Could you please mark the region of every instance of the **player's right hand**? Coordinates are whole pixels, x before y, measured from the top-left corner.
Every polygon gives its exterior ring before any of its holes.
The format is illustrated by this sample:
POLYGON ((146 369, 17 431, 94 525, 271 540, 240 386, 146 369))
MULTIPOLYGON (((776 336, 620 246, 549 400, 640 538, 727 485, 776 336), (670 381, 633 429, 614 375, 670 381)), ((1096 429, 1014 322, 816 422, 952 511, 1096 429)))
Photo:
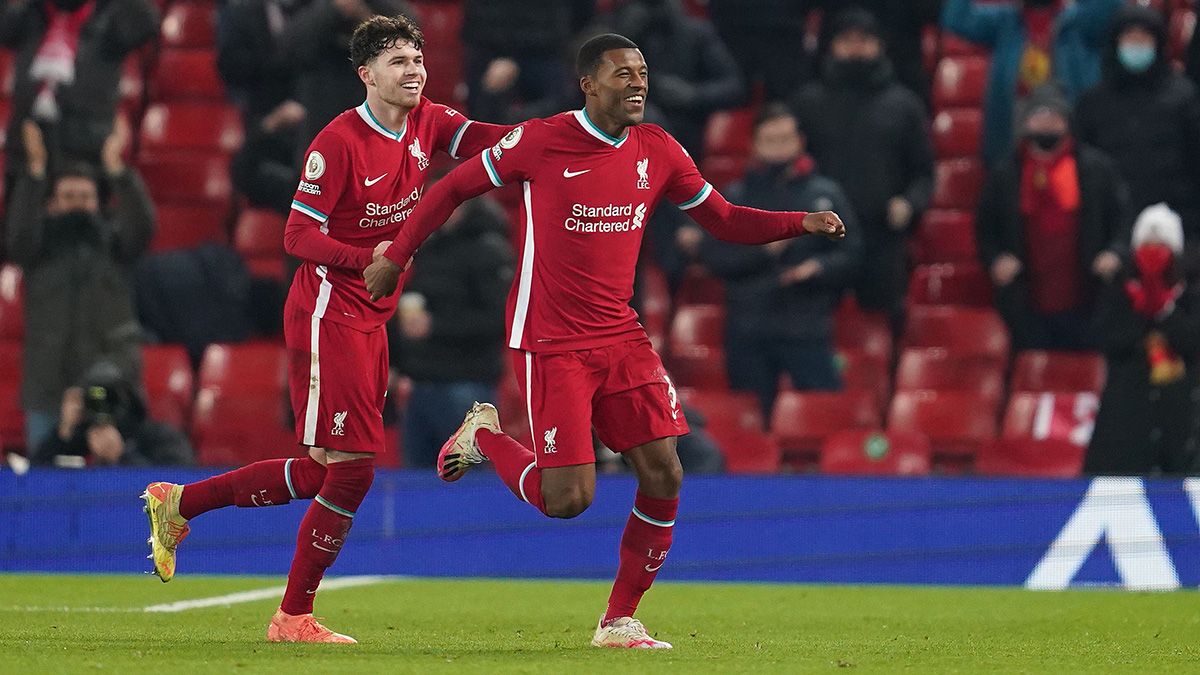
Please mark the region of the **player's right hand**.
POLYGON ((843 239, 846 233, 844 223, 838 215, 831 211, 810 212, 803 218, 803 226, 806 231, 813 234, 819 234, 835 240, 843 239))

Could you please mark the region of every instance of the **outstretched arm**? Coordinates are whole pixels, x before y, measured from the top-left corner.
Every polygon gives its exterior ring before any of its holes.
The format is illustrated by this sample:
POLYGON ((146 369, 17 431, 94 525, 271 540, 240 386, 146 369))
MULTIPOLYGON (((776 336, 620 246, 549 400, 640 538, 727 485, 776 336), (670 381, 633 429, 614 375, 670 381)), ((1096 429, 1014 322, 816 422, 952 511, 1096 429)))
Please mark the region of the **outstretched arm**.
POLYGON ((695 204, 684 203, 679 207, 720 241, 742 244, 762 244, 810 233, 822 234, 837 239, 845 238, 845 227, 840 218, 834 212, 783 212, 769 211, 731 204, 707 183, 695 199, 695 204))

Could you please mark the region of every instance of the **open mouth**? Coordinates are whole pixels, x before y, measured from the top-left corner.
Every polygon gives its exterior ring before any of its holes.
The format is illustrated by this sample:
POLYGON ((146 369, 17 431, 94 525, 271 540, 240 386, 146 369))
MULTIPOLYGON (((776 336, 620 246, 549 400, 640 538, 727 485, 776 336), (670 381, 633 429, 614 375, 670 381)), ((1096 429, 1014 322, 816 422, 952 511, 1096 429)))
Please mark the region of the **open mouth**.
POLYGON ((624 98, 624 102, 634 107, 640 107, 644 105, 645 97, 643 94, 634 94, 624 98))
POLYGON ((412 82, 407 82, 401 85, 401 88, 412 93, 418 93, 420 89, 420 83, 417 81, 410 81, 412 82))

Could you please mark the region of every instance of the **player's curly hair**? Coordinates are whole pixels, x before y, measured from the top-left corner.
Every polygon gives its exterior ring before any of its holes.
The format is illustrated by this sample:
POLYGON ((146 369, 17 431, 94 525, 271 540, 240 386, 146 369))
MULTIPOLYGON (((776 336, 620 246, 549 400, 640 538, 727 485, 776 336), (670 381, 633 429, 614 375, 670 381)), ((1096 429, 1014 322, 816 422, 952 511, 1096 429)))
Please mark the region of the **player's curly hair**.
POLYGON ((424 38, 422 31, 412 19, 402 15, 392 17, 376 16, 359 24, 353 32, 350 42, 350 59, 356 67, 367 65, 371 61, 385 51, 400 43, 410 43, 416 50, 423 50, 424 38))

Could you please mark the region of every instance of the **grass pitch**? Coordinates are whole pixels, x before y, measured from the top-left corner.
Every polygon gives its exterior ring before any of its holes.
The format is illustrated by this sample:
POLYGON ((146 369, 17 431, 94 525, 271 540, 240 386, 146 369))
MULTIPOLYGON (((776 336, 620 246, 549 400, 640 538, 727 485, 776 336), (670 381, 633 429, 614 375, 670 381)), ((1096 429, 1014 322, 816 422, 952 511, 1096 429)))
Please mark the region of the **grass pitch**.
POLYGON ((832 587, 663 583, 654 588, 638 614, 654 634, 675 644, 672 652, 628 652, 594 649, 587 646, 609 584, 586 582, 399 579, 322 593, 316 611, 332 629, 356 636, 359 646, 267 644, 263 633, 278 599, 166 613, 145 613, 145 606, 279 586, 282 579, 254 577, 180 577, 165 586, 152 577, 0 575, 0 673, 82 672, 277 673, 321 672, 611 673, 616 672, 896 672, 1200 672, 1200 600, 1196 593, 1140 594, 1098 590, 1054 593, 972 588, 832 587))

